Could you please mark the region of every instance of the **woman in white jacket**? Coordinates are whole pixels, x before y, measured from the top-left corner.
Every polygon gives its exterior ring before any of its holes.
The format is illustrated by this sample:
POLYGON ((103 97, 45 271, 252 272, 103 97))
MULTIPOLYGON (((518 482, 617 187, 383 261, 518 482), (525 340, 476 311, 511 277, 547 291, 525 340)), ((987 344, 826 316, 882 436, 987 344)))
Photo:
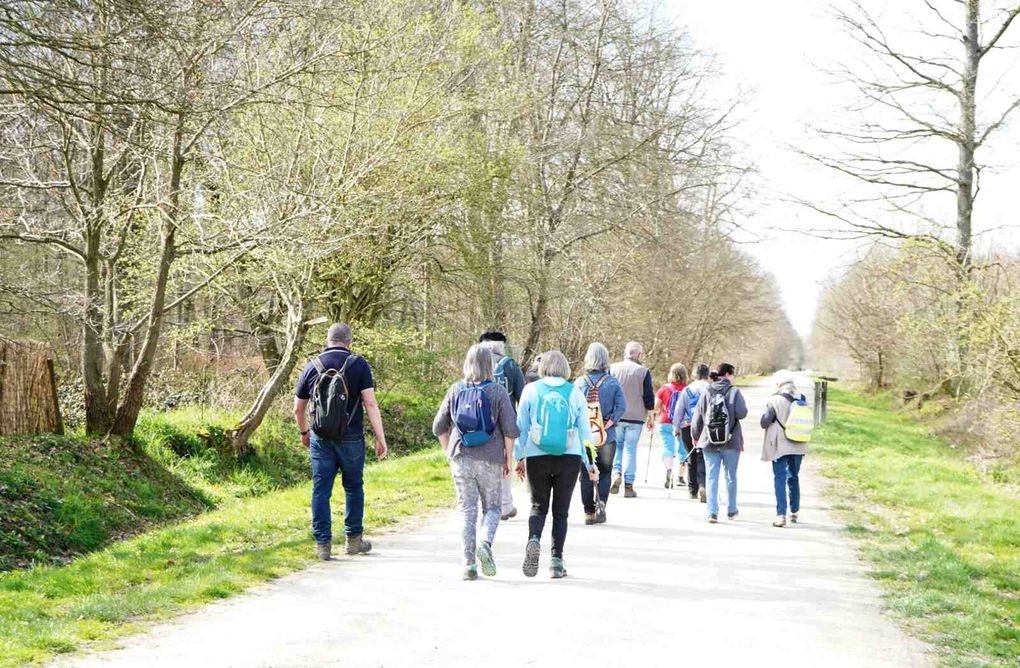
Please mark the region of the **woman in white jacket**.
POLYGON ((802 460, 808 449, 807 443, 792 441, 787 437, 785 428, 793 403, 804 398, 796 388, 793 373, 788 371, 779 371, 773 377, 776 387, 776 392, 768 401, 760 423, 765 432, 762 450, 762 461, 772 462, 778 516, 772 526, 784 527, 787 523, 788 496, 789 500, 790 522, 796 524, 798 520, 800 497, 799 472, 802 460))

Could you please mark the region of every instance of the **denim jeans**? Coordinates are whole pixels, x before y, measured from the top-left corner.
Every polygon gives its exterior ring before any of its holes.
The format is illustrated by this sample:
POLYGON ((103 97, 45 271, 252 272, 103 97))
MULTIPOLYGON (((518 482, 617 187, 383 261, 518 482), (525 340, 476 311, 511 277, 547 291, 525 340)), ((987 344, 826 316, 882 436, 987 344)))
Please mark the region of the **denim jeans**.
POLYGON ((741 451, 734 449, 714 450, 702 449, 703 454, 706 464, 706 474, 708 515, 719 515, 718 489, 721 469, 725 467, 725 472, 728 503, 727 513, 731 515, 737 512, 737 468, 741 451))
POLYGON ((616 429, 616 433, 618 445, 615 455, 613 467, 613 472, 618 474, 622 473, 625 484, 632 484, 636 478, 637 462, 637 448, 644 427, 643 423, 620 422, 616 429))
POLYGON ((777 505, 777 516, 785 516, 787 509, 787 487, 789 491, 789 509, 791 513, 798 513, 800 497, 799 472, 803 455, 784 455, 772 462, 774 475, 775 493, 777 505))
POLYGON ((349 439, 337 440, 317 437, 313 432, 311 436, 310 455, 313 485, 312 492, 312 529, 317 544, 332 541, 330 501, 336 475, 339 470, 345 495, 344 532, 346 536, 360 536, 363 531, 364 499, 363 476, 366 452, 364 435, 349 439))

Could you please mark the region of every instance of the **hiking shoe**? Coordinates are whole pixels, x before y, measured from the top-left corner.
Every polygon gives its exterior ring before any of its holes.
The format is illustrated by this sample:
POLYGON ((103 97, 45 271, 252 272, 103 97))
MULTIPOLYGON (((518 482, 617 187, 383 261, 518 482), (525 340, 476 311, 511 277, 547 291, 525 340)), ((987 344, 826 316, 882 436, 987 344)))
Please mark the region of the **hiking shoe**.
POLYGON ((737 518, 739 514, 739 512, 735 512, 731 513, 727 514, 728 519, 733 520, 737 518))
POLYGON ((324 543, 316 543, 316 557, 321 560, 327 561, 331 559, 332 542, 326 542, 324 543))
POLYGON ((686 481, 682 473, 679 473, 677 477, 676 484, 678 486, 682 486, 686 485, 686 481))
POLYGON ((666 475, 664 487, 668 489, 672 488, 673 484, 672 475, 672 471, 666 471, 666 475))
POLYGON ((597 505, 596 510, 595 516, 597 524, 602 524, 606 522, 606 504, 600 500, 597 505))
POLYGON ((618 473, 614 473, 610 489, 610 493, 615 494, 619 493, 620 488, 622 481, 622 475, 618 473))
POLYGON ((786 527, 786 519, 785 515, 779 515, 772 525, 775 527, 786 527))
POLYGON ((366 540, 360 535, 356 536, 347 536, 346 541, 346 546, 345 551, 347 555, 353 555, 366 554, 371 551, 372 547, 371 542, 366 540))
POLYGON ((633 498, 638 497, 634 489, 633 484, 625 484, 625 489, 624 498, 633 498))
POLYGON ((798 522, 798 513, 791 513, 790 518, 790 523, 793 524, 797 524, 798 522))
POLYGON ((476 556, 480 563, 482 573, 487 577, 494 577, 496 574, 496 567, 492 552, 491 547, 488 543, 483 541, 479 545, 476 550, 476 556))
POLYGON ((518 512, 516 508, 517 507, 513 507, 508 513, 501 515, 501 520, 504 521, 511 519, 517 516, 518 512))
POLYGON ((463 580, 468 581, 478 580, 478 571, 476 565, 473 564, 464 568, 463 575, 463 580))
POLYGON ((689 494, 689 498, 692 500, 697 500, 699 497, 699 493, 696 491, 690 491, 689 494))
POLYGON ((553 579, 560 579, 567 576, 567 571, 562 558, 552 557, 550 564, 550 577, 553 579))
POLYGON ((701 503, 707 503, 707 493, 705 488, 700 488, 698 492, 698 497, 701 503))
POLYGON ((597 523, 597 518, 596 513, 585 513, 585 525, 593 525, 597 523))
POLYGON ((538 538, 531 538, 528 542, 526 548, 524 561, 522 567, 524 575, 528 577, 533 577, 537 576, 541 548, 538 538))
POLYGON ((710 514, 708 518, 708 522, 711 523, 717 523, 718 521, 718 516, 714 514, 710 514))

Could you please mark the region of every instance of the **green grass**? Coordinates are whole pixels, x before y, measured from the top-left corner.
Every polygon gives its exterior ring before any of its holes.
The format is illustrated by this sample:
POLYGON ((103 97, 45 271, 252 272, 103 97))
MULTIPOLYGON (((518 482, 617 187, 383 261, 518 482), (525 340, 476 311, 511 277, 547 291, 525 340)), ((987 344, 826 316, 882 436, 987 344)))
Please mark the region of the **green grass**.
POLYGON ((850 532, 874 566, 873 575, 887 591, 886 604, 914 632, 937 647, 944 666, 1017 666, 1020 655, 1020 487, 987 480, 966 460, 965 452, 930 434, 916 414, 894 411, 888 396, 867 396, 832 387, 829 396, 829 421, 818 435, 814 451, 822 455, 823 473, 837 482, 833 489, 845 513, 850 532))
POLYGON ((212 502, 135 447, 119 440, 105 441, 75 436, 41 436, 0 438, 0 571, 37 564, 62 563, 76 555, 94 550, 125 534, 141 532, 158 524, 196 514, 211 507, 212 502))
MULTIPOLYGON (((251 586, 304 567, 310 562, 312 549, 309 525, 310 484, 304 483, 257 497, 241 498, 187 522, 157 530, 118 543, 61 567, 42 567, 0 574, 0 668, 44 661, 56 654, 74 651, 87 642, 102 646, 115 638, 136 630, 139 622, 163 618, 236 593, 251 586)), ((445 459, 438 448, 366 467, 366 525, 371 533, 404 517, 451 504, 454 496, 445 459)), ((334 496, 334 524, 342 523, 342 494, 334 496)))

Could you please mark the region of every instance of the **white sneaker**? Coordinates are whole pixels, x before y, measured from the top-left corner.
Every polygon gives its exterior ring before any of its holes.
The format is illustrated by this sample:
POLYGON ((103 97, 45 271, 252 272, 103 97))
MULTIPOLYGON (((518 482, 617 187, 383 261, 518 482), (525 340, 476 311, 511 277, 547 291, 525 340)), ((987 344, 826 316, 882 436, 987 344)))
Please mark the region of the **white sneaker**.
POLYGON ((786 519, 785 515, 779 515, 773 523, 773 527, 786 527, 786 519))

